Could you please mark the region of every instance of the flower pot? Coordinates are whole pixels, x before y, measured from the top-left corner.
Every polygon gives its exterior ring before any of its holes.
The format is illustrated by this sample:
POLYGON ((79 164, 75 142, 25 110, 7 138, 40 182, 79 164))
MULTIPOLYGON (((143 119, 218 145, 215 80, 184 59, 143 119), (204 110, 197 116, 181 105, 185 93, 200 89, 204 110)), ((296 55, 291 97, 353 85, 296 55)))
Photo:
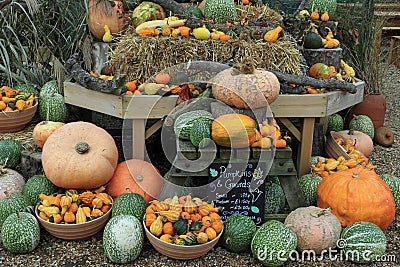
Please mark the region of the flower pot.
POLYGON ((366 115, 371 118, 374 125, 375 130, 383 126, 385 117, 386 109, 386 101, 382 94, 376 93, 370 94, 364 94, 364 101, 354 106, 350 109, 348 120, 350 120, 356 115, 366 115))

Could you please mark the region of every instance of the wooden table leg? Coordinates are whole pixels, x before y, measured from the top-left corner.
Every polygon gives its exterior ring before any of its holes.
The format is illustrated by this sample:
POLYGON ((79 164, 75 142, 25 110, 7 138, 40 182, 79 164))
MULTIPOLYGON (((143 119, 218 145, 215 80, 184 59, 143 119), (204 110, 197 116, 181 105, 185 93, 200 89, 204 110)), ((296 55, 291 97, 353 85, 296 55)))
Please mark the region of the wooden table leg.
POLYGON ((133 119, 132 122, 132 150, 133 148, 132 157, 134 159, 140 159, 144 160, 145 140, 145 120, 143 119, 133 119))
POLYGON ((314 126, 315 118, 311 117, 307 117, 309 118, 304 118, 302 131, 301 134, 301 140, 300 149, 298 155, 298 172, 299 176, 301 176, 310 172, 310 162, 312 151, 313 138, 314 130, 314 126))

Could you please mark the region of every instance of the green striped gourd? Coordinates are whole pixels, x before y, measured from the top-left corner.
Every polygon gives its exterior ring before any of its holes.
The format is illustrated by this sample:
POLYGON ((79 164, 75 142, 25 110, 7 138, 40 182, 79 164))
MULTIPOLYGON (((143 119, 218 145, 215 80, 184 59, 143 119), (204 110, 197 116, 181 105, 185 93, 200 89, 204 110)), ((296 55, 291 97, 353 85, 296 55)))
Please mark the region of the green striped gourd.
POLYGON ((147 206, 146 202, 142 196, 136 193, 124 193, 120 195, 119 195, 115 201, 114 202, 111 217, 115 217, 119 215, 132 215, 141 220, 143 219, 147 206))
POLYGON ((382 174, 380 177, 387 183, 393 195, 396 207, 396 211, 400 211, 400 178, 397 177, 389 174, 382 174))
POLYGON ((256 232, 252 240, 251 245, 251 249, 253 256, 266 266, 278 266, 283 264, 289 257, 293 250, 295 250, 297 246, 297 236, 291 229, 287 227, 281 222, 275 220, 271 220, 264 223, 256 232))
POLYGON ((372 121, 371 118, 366 115, 358 115, 351 119, 351 120, 349 123, 349 129, 360 131, 370 136, 372 140, 374 137, 374 126, 372 121))
POLYGON ((20 212, 16 213, 13 213, 7 217, 3 224, 1 228, 1 234, 3 245, 5 248, 13 253, 27 253, 33 251, 38 245, 40 241, 40 229, 39 224, 35 216, 29 213, 25 212, 20 212))
POLYGON ((193 123, 193 125, 190 130, 190 140, 192 144, 196 147, 199 147, 200 143, 206 138, 210 139, 211 138, 211 134, 210 123, 204 120, 200 119, 193 123))
POLYGON ((222 24, 229 20, 237 20, 238 18, 237 12, 233 1, 229 0, 206 0, 204 8, 204 17, 209 19, 213 19, 215 21, 214 22, 222 24))
POLYGON ((342 117, 338 114, 336 113, 328 116, 327 132, 333 131, 338 132, 344 129, 344 121, 342 117))
POLYGON ((376 225, 370 222, 357 222, 348 226, 342 231, 341 238, 338 242, 338 247, 342 248, 344 252, 348 257, 348 260, 358 263, 369 263, 373 261, 383 255, 386 251, 387 243, 386 237, 383 231, 376 225))
POLYGON ((106 255, 112 262, 122 264, 134 261, 140 254, 143 248, 144 242, 144 238, 143 227, 140 220, 132 215, 118 215, 120 216, 113 217, 108 221, 104 229, 103 236, 103 247, 106 255))
POLYGON ((257 229, 255 224, 253 220, 249 217, 244 215, 238 214, 232 214, 225 220, 224 225, 224 230, 221 239, 222 244, 227 250, 238 253, 239 252, 243 252, 250 249, 250 244, 253 237, 257 229))
POLYGON ((298 182, 299 182, 299 186, 307 205, 309 205, 313 206, 317 205, 317 194, 316 190, 318 185, 322 180, 322 177, 319 176, 314 174, 306 174, 302 176, 301 176, 298 182))
POLYGON ((266 182, 268 183, 265 183, 265 213, 268 214, 277 214, 282 212, 285 206, 286 202, 286 197, 284 192, 280 184, 270 182, 266 182))
POLYGON ((44 94, 40 97, 38 110, 39 114, 41 120, 46 121, 64 122, 67 120, 68 114, 67 107, 64 101, 64 97, 60 94, 56 93, 52 93, 50 94, 44 94))
POLYGON ((22 148, 21 144, 17 141, 12 139, 8 139, 0 141, 0 166, 2 166, 13 169, 14 168, 20 163, 21 157, 21 152, 22 148))
POLYGON ((12 193, 5 197, 0 200, 0 226, 3 226, 2 225, 9 215, 16 212, 20 212, 25 210, 25 208, 29 206, 29 202, 23 194, 21 193, 15 192, 17 193, 12 193))
POLYGON ((43 175, 35 175, 31 177, 30 177, 26 183, 25 184, 23 189, 23 193, 31 205, 34 206, 39 203, 40 199, 39 198, 39 194, 44 193, 42 194, 49 195, 50 195, 58 191, 58 187, 53 184, 49 179, 43 175))
POLYGON ((190 131, 195 121, 200 120, 207 122, 211 125, 213 120, 213 117, 211 113, 207 111, 203 110, 194 110, 182 114, 177 117, 174 123, 174 129, 175 135, 181 139, 186 140, 190 140, 190 131))

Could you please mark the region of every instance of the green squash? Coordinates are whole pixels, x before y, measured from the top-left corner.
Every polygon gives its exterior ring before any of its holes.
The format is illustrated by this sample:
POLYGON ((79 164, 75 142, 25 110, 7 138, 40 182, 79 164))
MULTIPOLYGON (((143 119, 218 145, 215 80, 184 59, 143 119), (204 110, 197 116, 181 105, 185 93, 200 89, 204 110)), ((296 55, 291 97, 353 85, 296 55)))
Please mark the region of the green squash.
POLYGON ((287 227, 281 222, 275 220, 271 220, 264 223, 256 232, 251 242, 251 247, 252 255, 257 259, 264 265, 269 266, 278 266, 284 264, 288 259, 293 250, 295 250, 297 246, 297 236, 291 229, 287 227))
POLYGON ((265 183, 265 213, 268 214, 277 214, 282 212, 285 206, 286 202, 286 197, 284 192, 280 184, 272 183, 267 183, 269 182, 265 183))
POLYGON ((186 234, 188 229, 188 220, 186 219, 182 220, 180 220, 176 221, 173 225, 173 230, 175 234, 182 235, 186 234))
POLYGON ((9 215, 16 212, 20 212, 25 210, 25 208, 29 206, 29 202, 26 198, 22 193, 13 193, 0 200, 0 227, 9 215))
POLYGON ((48 179, 43 175, 35 175, 28 179, 28 180, 25 184, 23 189, 23 193, 26 197, 30 204, 30 205, 34 206, 40 202, 39 195, 40 194, 42 193, 48 195, 55 193, 58 191, 58 187, 56 186, 48 179))
POLYGON ((316 190, 318 185, 322 180, 322 177, 319 176, 314 174, 307 174, 302 176, 301 176, 299 180, 298 179, 300 189, 304 197, 306 204, 310 206, 316 206, 317 204, 317 194, 316 190))
POLYGON ((211 127, 210 123, 206 120, 199 119, 194 122, 193 125, 190 130, 190 140, 192 144, 196 147, 199 147, 203 140, 208 138, 209 140, 211 137, 211 127))
POLYGON ((389 174, 384 174, 380 175, 381 179, 385 181, 388 185, 393 195, 396 207, 396 211, 400 211, 400 178, 397 177, 389 174))
POLYGON ((351 119, 351 120, 349 123, 349 129, 360 131, 370 136, 372 140, 374 137, 374 126, 372 121, 371 118, 366 115, 358 115, 351 119))
POLYGON ((11 213, 4 222, 1 228, 1 235, 4 248, 5 248, 13 253, 27 253, 33 251, 38 245, 40 241, 40 229, 39 224, 35 216, 29 213, 25 212, 11 213))
POLYGON ((114 263, 123 264, 134 261, 140 254, 143 248, 144 242, 144 236, 142 222, 134 216, 130 215, 118 215, 120 216, 112 217, 107 223, 103 232, 103 245, 104 251, 108 259, 114 263))
POLYGON ((54 93, 60 94, 62 93, 58 85, 56 80, 52 80, 45 83, 40 90, 40 91, 39 95, 40 99, 44 96, 46 95, 50 95, 54 93))
POLYGON ((132 215, 141 220, 143 219, 147 206, 146 202, 142 196, 136 193, 126 193, 119 195, 115 201, 114 200, 111 217, 115 217, 119 215, 132 215))
POLYGON ((13 169, 14 168, 20 163, 21 157, 21 152, 22 148, 21 144, 17 141, 12 139, 8 139, 0 141, 0 166, 4 166, 4 167, 13 169))
POLYGON ((207 111, 203 110, 194 110, 182 114, 177 117, 174 123, 174 129, 175 135, 181 139, 186 140, 190 140, 190 132, 193 125, 199 119, 206 122, 211 126, 213 119, 213 117, 211 113, 207 111))
POLYGON ((317 49, 322 47, 323 46, 321 37, 319 34, 312 32, 308 32, 303 38, 303 48, 308 49, 317 49))
POLYGON ((35 94, 37 96, 39 95, 39 91, 32 85, 28 84, 19 84, 15 86, 14 85, 13 89, 22 92, 30 94, 35 94))
POLYGON ((204 18, 204 16, 201 10, 198 6, 194 5, 191 5, 187 7, 187 10, 191 13, 196 17, 200 19, 204 18))
POLYGON ((44 121, 66 122, 68 116, 68 112, 67 107, 64 101, 64 97, 60 94, 56 93, 51 93, 53 94, 44 94, 44 95, 40 97, 38 109, 39 115, 41 120, 44 121))
POLYGON ((198 231, 203 227, 203 223, 200 221, 196 221, 198 222, 192 222, 190 225, 190 231, 198 231))
POLYGON ((225 220, 224 225, 224 229, 223 233, 221 237, 221 242, 224 247, 228 250, 237 253, 246 251, 250 249, 250 244, 253 237, 257 229, 255 224, 253 220, 249 217, 244 215, 238 214, 232 214, 225 220))
POLYGON ((336 113, 328 116, 327 132, 333 131, 338 132, 343 130, 344 128, 344 121, 342 117, 338 114, 336 113))
POLYGON ((212 19, 217 23, 223 24, 227 21, 235 21, 238 19, 238 15, 234 4, 233 1, 229 0, 206 0, 204 8, 204 17, 208 19, 212 19))
POLYGON ((338 242, 338 247, 342 249, 346 256, 348 254, 348 260, 358 263, 369 263, 373 261, 381 256, 385 254, 387 243, 386 237, 383 231, 376 225, 370 222, 357 222, 348 226, 343 230, 341 234, 341 238, 338 242))

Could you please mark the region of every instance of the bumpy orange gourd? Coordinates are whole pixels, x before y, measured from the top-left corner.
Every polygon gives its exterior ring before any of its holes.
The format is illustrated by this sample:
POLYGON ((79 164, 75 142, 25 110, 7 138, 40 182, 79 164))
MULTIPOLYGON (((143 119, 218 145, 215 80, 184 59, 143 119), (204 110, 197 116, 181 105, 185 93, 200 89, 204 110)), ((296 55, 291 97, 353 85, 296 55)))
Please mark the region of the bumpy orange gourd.
POLYGON ((119 163, 114 173, 107 186, 107 193, 114 197, 116 197, 123 193, 130 192, 137 193, 143 196, 143 197, 148 204, 153 198, 158 196, 160 192, 163 183, 163 179, 156 167, 154 167, 151 163, 141 160, 136 159, 132 159, 119 163))
POLYGON ((238 148, 243 148, 251 146, 256 140, 256 131, 257 125, 255 121, 250 117, 246 115, 240 114, 228 114, 220 116, 215 119, 212 124, 211 136, 215 143, 221 146, 227 147, 238 148))
POLYGON ((125 25, 125 12, 123 2, 118 0, 114 0, 112 4, 108 1, 90 0, 88 6, 88 26, 90 31, 96 38, 101 40, 105 32, 104 25, 108 25, 110 32, 114 35, 123 32, 125 25))
POLYGON ((329 21, 329 16, 328 11, 325 11, 321 16, 321 18, 320 16, 321 21, 326 21, 324 22, 329 21))
POLYGON ((240 65, 240 70, 230 68, 222 71, 213 78, 212 91, 214 98, 228 105, 243 109, 252 109, 264 107, 273 102, 278 97, 280 89, 280 84, 278 78, 271 72, 260 69, 255 69, 252 59, 245 59, 240 65))
POLYGON ((59 187, 65 188, 86 189, 96 188, 107 183, 113 175, 118 162, 118 150, 112 136, 103 129, 91 123, 85 122, 71 122, 59 128, 52 134, 48 138, 43 146, 42 155, 42 164, 46 177, 52 182, 59 187))
POLYGON ((337 172, 327 176, 320 183, 317 188, 317 194, 318 198, 317 203, 318 207, 325 208, 330 208, 332 212, 340 221, 343 228, 355 222, 362 221, 366 221, 374 223, 384 230, 391 224, 395 216, 395 205, 393 196, 387 184, 374 172, 358 165, 357 167, 342 171, 337 172))

